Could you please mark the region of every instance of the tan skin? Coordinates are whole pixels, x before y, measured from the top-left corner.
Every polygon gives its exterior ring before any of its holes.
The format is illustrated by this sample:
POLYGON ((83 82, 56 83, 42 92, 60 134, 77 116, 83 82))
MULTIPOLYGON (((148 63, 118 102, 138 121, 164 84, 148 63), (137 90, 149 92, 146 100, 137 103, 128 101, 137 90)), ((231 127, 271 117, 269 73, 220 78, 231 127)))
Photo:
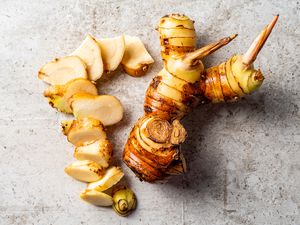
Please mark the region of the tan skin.
MULTIPOLYGON (((232 57, 227 62, 203 71, 203 65, 200 60, 228 43, 237 36, 234 35, 211 44, 192 52, 187 52, 196 47, 191 42, 187 42, 189 46, 183 45, 174 47, 164 41, 167 37, 162 38, 162 56, 165 62, 165 69, 172 75, 188 81, 186 86, 181 90, 176 90, 181 92, 183 98, 177 98, 179 96, 167 97, 159 93, 156 89, 159 83, 164 81, 160 75, 155 77, 146 91, 145 104, 145 115, 141 118, 153 116, 171 122, 176 119, 180 119, 185 115, 198 103, 233 101, 246 93, 241 89, 242 85, 247 85, 247 89, 252 91, 259 87, 263 79, 262 75, 252 68, 251 66, 266 40, 279 17, 277 16, 272 21, 261 33, 251 46, 245 55, 237 57, 237 61, 232 62, 232 57), (246 84, 243 76, 249 76, 253 82, 246 84), (181 102, 177 102, 173 99, 180 99, 181 102), (181 73, 178 77, 176 73, 181 73), (200 77, 198 71, 202 74, 200 77)), ((165 168, 162 168, 162 164, 169 169, 176 165, 182 163, 178 158, 179 151, 172 155, 173 148, 178 150, 178 144, 174 145, 169 148, 160 150, 147 146, 147 150, 140 145, 135 135, 139 135, 139 130, 145 119, 141 119, 135 125, 133 130, 130 135, 124 151, 123 160, 137 175, 140 179, 151 182, 161 179, 168 175, 165 168), (167 158, 165 155, 166 151, 169 153, 167 158)), ((177 14, 164 17, 161 21, 160 25, 167 24, 169 30, 174 21, 174 30, 182 23, 182 29, 193 29, 193 24, 186 20, 186 17, 177 14), (175 20, 179 17, 181 19, 175 20)), ((157 133, 162 132, 157 129, 157 133)))

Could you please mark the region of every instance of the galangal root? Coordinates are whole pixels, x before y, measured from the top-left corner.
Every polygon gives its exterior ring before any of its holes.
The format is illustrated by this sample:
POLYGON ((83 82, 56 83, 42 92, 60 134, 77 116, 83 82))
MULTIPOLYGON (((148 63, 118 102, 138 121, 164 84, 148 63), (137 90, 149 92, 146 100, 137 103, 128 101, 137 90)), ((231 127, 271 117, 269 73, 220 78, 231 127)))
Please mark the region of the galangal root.
POLYGON ((236 101, 243 96, 251 93, 261 86, 264 78, 260 70, 254 69, 253 63, 272 30, 278 18, 277 14, 268 26, 264 28, 245 54, 241 55, 234 55, 225 62, 207 69, 205 69, 201 60, 234 39, 236 35, 231 36, 196 50, 196 36, 194 26, 194 22, 184 15, 176 14, 170 14, 160 19, 158 29, 160 36, 161 50, 161 54, 164 61, 164 68, 153 79, 146 92, 144 107, 144 114, 133 127, 126 144, 123 154, 123 160, 128 167, 142 180, 150 182, 164 179, 166 176, 180 174, 186 171, 186 162, 180 150, 180 144, 185 141, 186 135, 186 131, 179 121, 195 107, 200 103, 202 104, 210 102, 215 103, 236 101))

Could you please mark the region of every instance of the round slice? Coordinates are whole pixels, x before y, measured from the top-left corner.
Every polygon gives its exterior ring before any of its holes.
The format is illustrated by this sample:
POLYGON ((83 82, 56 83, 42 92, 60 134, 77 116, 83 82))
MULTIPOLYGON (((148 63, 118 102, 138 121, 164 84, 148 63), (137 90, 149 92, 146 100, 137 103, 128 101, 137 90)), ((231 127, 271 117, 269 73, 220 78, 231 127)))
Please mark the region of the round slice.
POLYGON ((71 108, 73 109, 73 113, 76 118, 80 118, 87 117, 96 119, 101 121, 104 126, 112 125, 118 123, 122 119, 123 115, 123 108, 120 102, 116 97, 109 95, 105 95, 95 96, 87 94, 77 94, 72 97, 71 102, 71 108))
POLYGON ((81 118, 77 120, 73 120, 72 122, 64 121, 64 123, 62 123, 63 129, 64 134, 67 135, 68 141, 76 146, 80 146, 97 141, 98 140, 105 140, 107 137, 102 124, 99 120, 97 120, 90 118, 84 117, 86 118, 81 118))
POLYGON ((97 80, 102 76, 103 72, 103 63, 101 53, 101 49, 95 38, 90 35, 88 35, 81 45, 71 54, 79 57, 84 61, 87 66, 88 75, 90 80, 96 81, 97 80))
POLYGON ((105 70, 106 71, 108 72, 116 70, 120 63, 121 63, 125 50, 125 42, 124 37, 123 35, 118 37, 112 38, 106 38, 97 40, 97 41, 101 48, 101 52, 105 70))
POLYGON ((57 58, 53 61, 50 62, 46 64, 40 69, 38 73, 38 77, 45 82, 52 85, 62 85, 66 83, 71 80, 78 78, 87 78, 87 72, 85 63, 79 57, 75 56, 68 56, 61 58, 57 58))
POLYGON ((93 95, 97 95, 97 89, 94 83, 86 79, 80 78, 76 79, 75 79, 68 82, 64 85, 57 85, 48 87, 44 92, 44 96, 47 97, 50 105, 55 108, 59 111, 67 113, 72 113, 72 109, 71 109, 69 100, 74 94, 81 93, 87 93, 93 95))
POLYGON ((68 166, 65 168, 65 172, 70 176, 77 180, 85 182, 91 182, 99 180, 103 175, 104 173, 104 168, 100 167, 97 163, 87 160, 83 160, 85 161, 77 161, 72 163, 68 166))

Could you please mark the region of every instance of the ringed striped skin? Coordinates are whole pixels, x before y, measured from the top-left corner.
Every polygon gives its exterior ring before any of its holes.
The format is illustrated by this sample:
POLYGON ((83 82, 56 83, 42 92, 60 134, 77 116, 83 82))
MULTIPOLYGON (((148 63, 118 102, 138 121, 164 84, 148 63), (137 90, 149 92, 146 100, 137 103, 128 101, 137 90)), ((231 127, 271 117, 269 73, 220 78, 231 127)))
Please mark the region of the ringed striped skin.
POLYGON ((214 103, 223 102, 230 102, 237 101, 241 97, 252 92, 262 85, 264 78, 260 70, 251 69, 238 69, 239 65, 235 65, 242 63, 238 60, 239 56, 233 56, 227 61, 216 66, 207 69, 205 73, 206 78, 205 83, 204 96, 210 101, 214 103), (252 79, 255 81, 255 85, 248 81, 252 79))
POLYGON ((196 35, 194 27, 194 21, 191 20, 186 16, 182 14, 178 14, 172 13, 174 14, 167 15, 161 18, 158 25, 157 29, 160 35, 161 51, 162 56, 163 60, 167 60, 170 56, 175 55, 183 55, 188 52, 193 52, 196 48, 196 35))
MULTIPOLYGON (((143 181, 152 182, 163 179, 170 175, 177 175, 186 172, 186 162, 180 150, 180 145, 185 138, 175 143, 171 143, 169 139, 162 143, 147 136, 148 123, 155 120, 159 120, 165 124, 172 124, 173 128, 172 135, 178 135, 182 130, 174 128, 174 122, 181 119, 200 103, 209 103, 230 102, 235 101, 259 88, 262 83, 264 78, 260 70, 254 70, 252 63, 268 37, 278 18, 277 15, 272 21, 260 34, 255 40, 245 55, 235 55, 219 65, 204 69, 201 59, 227 44, 237 36, 235 35, 222 39, 196 50, 196 36, 194 28, 194 21, 190 20, 187 16, 179 14, 171 14, 161 18, 157 29, 160 33, 161 53, 164 63, 164 68, 154 77, 146 91, 144 106, 144 114, 134 126, 130 134, 123 153, 123 160, 128 167, 143 181)), ((164 136, 167 131, 158 125, 154 130, 158 136, 164 136)))
MULTIPOLYGON (((179 160, 179 147, 177 143, 169 145, 171 146, 160 151, 147 144, 152 141, 144 142, 140 135, 141 131, 140 128, 143 126, 144 118, 159 118, 163 120, 171 122, 182 118, 194 107, 198 104, 199 100, 202 100, 204 95, 202 90, 205 85, 202 74, 204 74, 204 67, 200 59, 226 44, 230 42, 233 38, 225 41, 214 43, 202 49, 195 51, 196 47, 196 36, 194 28, 194 22, 184 15, 176 14, 172 14, 161 18, 158 28, 160 35, 162 55, 165 65, 164 69, 152 80, 146 92, 144 107, 145 116, 143 117, 135 124, 127 142, 123 154, 123 160, 135 173, 140 179, 150 182, 163 179, 170 174, 177 174, 185 171, 184 160, 179 160), (168 157, 166 162, 164 160, 166 151, 173 157, 168 157), (194 54, 189 57, 186 57, 188 53, 194 54), (163 166, 159 163, 164 162, 163 166)), ((159 146, 159 143, 154 144, 159 146)))

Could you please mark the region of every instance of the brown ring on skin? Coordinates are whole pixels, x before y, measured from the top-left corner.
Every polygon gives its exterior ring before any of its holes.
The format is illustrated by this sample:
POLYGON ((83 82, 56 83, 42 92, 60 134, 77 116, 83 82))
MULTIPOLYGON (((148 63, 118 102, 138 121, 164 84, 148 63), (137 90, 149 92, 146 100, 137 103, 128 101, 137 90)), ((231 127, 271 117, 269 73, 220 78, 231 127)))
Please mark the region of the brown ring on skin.
POLYGON ((162 77, 155 77, 153 81, 153 86, 155 91, 159 84, 160 85, 165 85, 165 86, 178 92, 179 92, 180 97, 181 98, 177 100, 173 98, 166 96, 162 94, 161 95, 166 97, 170 99, 174 102, 177 102, 185 105, 190 107, 190 106, 194 107, 193 106, 197 105, 197 97, 193 96, 194 95, 189 95, 180 91, 175 88, 170 86, 162 81, 161 78, 162 77))
POLYGON ((177 157, 178 153, 179 152, 177 147, 173 146, 173 147, 158 149, 153 149, 153 151, 151 152, 143 148, 140 144, 135 136, 135 129, 139 129, 136 127, 135 126, 130 135, 130 140, 132 137, 132 141, 134 144, 143 155, 148 158, 151 159, 160 165, 164 168, 171 164, 172 161, 177 157))
POLYGON ((148 105, 156 107, 156 108, 167 112, 179 110, 174 106, 168 105, 169 104, 164 104, 164 102, 160 101, 156 101, 158 100, 154 99, 150 96, 146 95, 145 98, 145 104, 149 104, 148 105))
POLYGON ((152 86, 151 84, 147 89, 146 94, 147 95, 156 100, 168 105, 176 107, 178 111, 180 111, 186 114, 187 113, 190 111, 190 108, 187 106, 183 104, 183 108, 184 106, 185 110, 180 109, 178 105, 176 105, 172 99, 165 96, 163 96, 156 91, 152 86))
POLYGON ((219 67, 215 68, 215 73, 212 73, 212 78, 213 78, 212 80, 215 92, 217 96, 216 97, 217 102, 224 102, 224 98, 220 82, 219 73, 219 68, 217 68, 219 67))
POLYGON ((151 117, 151 115, 156 116, 162 119, 167 120, 171 120, 173 118, 177 118, 177 114, 170 113, 167 111, 163 111, 155 107, 154 106, 147 103, 145 103, 144 106, 144 110, 146 115, 150 115, 151 117))
POLYGON ((146 162, 151 166, 156 169, 163 169, 168 167, 172 162, 173 161, 173 157, 164 157, 164 159, 156 160, 160 157, 159 156, 152 153, 143 148, 139 143, 136 138, 133 138, 129 144, 130 145, 137 151, 140 156, 139 156, 142 160, 146 162))
POLYGON ((224 98, 225 101, 231 101, 238 97, 236 93, 231 88, 227 79, 226 72, 226 68, 225 63, 221 63, 223 64, 219 65, 219 74, 220 82, 222 90, 222 91, 224 98))
MULTIPOLYGON (((169 85, 164 82, 162 77, 160 76, 158 76, 153 79, 154 84, 153 85, 154 89, 155 88, 161 83, 164 85, 177 91, 180 92, 181 98, 181 103, 187 105, 187 106, 191 106, 193 107, 197 105, 198 104, 194 102, 197 102, 197 97, 187 92, 184 92, 173 87, 169 85)), ((187 82, 187 85, 192 84, 187 82)), ((176 101, 177 100, 170 98, 174 101, 176 101)))
POLYGON ((129 148, 128 155, 128 159, 130 159, 136 164, 132 166, 136 169, 134 170, 138 171, 142 176, 142 179, 148 181, 148 182, 152 182, 156 180, 162 179, 164 176, 164 174, 158 170, 154 168, 145 162, 141 160, 135 151, 131 149, 129 145, 126 146, 129 148))
POLYGON ((241 89, 239 84, 236 80, 235 76, 232 74, 231 69, 231 62, 232 58, 231 57, 228 61, 227 60, 225 65, 226 67, 226 75, 228 82, 229 86, 231 87, 232 91, 238 95, 238 97, 241 97, 239 93, 233 89, 229 81, 228 76, 228 75, 232 77, 233 77, 234 81, 237 82, 238 87, 240 90, 240 92, 244 94, 243 90, 241 89))
POLYGON ((232 66, 234 62, 233 61, 233 56, 230 60, 230 72, 232 76, 233 76, 239 87, 243 93, 243 94, 247 94, 246 93, 242 87, 239 80, 235 75, 232 70, 232 66))
POLYGON ((130 145, 126 144, 125 147, 123 155, 123 161, 128 167, 132 169, 137 176, 142 180, 148 181, 149 182, 153 182, 158 179, 161 179, 162 175, 163 174, 159 174, 159 176, 157 176, 153 174, 147 170, 147 166, 142 162, 141 161, 139 158, 132 154, 131 150, 130 145))
POLYGON ((210 67, 207 71, 206 75, 205 84, 205 91, 204 93, 205 97, 211 101, 214 99, 214 93, 213 88, 211 84, 211 79, 209 74, 210 74, 212 69, 210 67))
POLYGON ((216 90, 214 84, 214 79, 213 75, 217 72, 216 69, 217 68, 213 68, 211 69, 209 74, 207 74, 207 80, 206 80, 209 84, 211 88, 211 92, 213 93, 213 97, 212 97, 211 101, 216 102, 218 102, 218 93, 217 95, 216 90))
POLYGON ((159 177, 161 176, 160 167, 157 166, 157 164, 153 164, 152 160, 148 159, 149 158, 142 156, 144 155, 140 153, 131 142, 128 142, 128 146, 130 149, 130 153, 132 154, 139 159, 142 165, 143 169, 148 171, 148 172, 154 176, 159 177))
POLYGON ((174 118, 182 118, 185 114, 184 112, 180 111, 176 108, 173 106, 167 105, 160 101, 158 101, 148 96, 146 96, 144 106, 146 113, 146 114, 159 115, 160 118, 168 120, 174 118), (148 113, 147 109, 148 110, 151 109, 148 113))

